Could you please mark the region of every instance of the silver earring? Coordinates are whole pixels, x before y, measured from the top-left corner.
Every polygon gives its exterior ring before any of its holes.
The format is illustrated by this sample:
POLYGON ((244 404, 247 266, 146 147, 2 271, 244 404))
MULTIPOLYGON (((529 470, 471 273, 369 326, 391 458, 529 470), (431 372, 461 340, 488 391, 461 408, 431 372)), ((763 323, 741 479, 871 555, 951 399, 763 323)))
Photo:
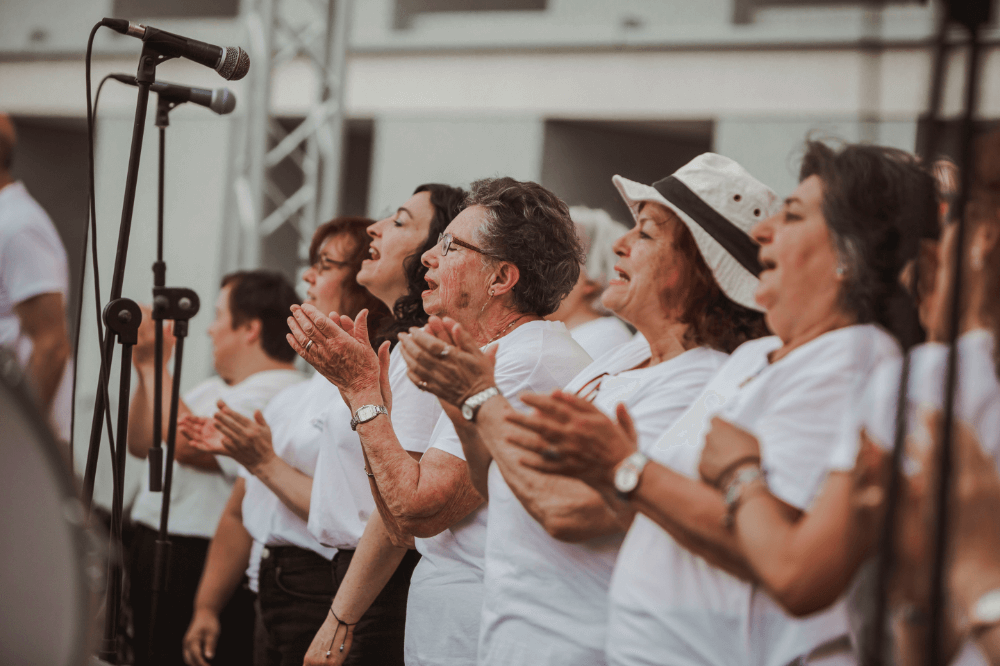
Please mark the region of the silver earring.
POLYGON ((843 277, 845 274, 845 269, 843 265, 838 265, 835 270, 836 275, 839 277, 843 277))

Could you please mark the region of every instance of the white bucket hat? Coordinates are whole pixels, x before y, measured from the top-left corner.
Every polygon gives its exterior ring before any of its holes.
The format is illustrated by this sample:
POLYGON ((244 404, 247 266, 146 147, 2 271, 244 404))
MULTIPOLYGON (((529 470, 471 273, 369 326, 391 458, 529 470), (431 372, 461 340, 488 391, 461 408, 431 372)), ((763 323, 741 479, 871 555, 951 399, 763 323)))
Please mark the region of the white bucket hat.
POLYGON ((654 201, 674 212, 687 226, 716 281, 725 295, 738 304, 759 311, 763 310, 753 299, 761 269, 758 259, 758 245, 749 235, 750 229, 758 222, 776 213, 780 207, 779 198, 772 190, 757 180, 735 161, 715 153, 703 153, 671 175, 649 186, 614 175, 613 182, 636 218, 640 204, 654 201))

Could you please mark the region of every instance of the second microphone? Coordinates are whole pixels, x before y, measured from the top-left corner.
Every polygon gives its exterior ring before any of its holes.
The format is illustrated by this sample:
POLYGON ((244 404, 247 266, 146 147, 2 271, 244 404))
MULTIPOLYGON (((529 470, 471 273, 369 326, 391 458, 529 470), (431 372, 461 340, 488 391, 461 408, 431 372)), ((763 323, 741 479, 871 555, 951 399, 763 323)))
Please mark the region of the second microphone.
MULTIPOLYGON (((154 92, 174 102, 191 102, 208 108, 221 116, 230 113, 236 108, 236 97, 228 88, 203 89, 165 82, 154 82, 150 87, 150 92, 154 92)), ((110 74, 111 78, 123 83, 133 86, 137 85, 135 77, 124 74, 110 74)))

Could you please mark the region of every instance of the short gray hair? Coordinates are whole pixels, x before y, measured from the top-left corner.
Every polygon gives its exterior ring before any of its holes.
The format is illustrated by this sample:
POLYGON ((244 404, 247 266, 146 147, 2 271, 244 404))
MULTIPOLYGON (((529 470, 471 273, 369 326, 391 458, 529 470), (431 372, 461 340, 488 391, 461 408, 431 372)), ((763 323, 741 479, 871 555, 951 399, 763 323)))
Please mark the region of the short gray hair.
POLYGON ((555 311, 577 282, 583 258, 580 242, 566 204, 550 191, 534 182, 521 182, 508 177, 483 179, 472 183, 465 206, 480 206, 486 209, 486 222, 477 230, 476 240, 486 253, 496 259, 510 262, 518 268, 520 276, 512 291, 514 306, 519 312, 545 316, 555 311))

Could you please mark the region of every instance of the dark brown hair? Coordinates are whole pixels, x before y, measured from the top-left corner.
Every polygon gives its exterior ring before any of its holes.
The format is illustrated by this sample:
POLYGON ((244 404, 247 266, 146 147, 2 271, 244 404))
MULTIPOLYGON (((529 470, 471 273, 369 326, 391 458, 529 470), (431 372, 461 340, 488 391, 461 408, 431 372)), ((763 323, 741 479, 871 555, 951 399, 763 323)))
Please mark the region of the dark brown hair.
POLYGON ((291 362, 297 355, 285 338, 288 328, 286 321, 291 306, 300 302, 295 290, 284 276, 278 272, 263 270, 248 270, 229 273, 222 278, 220 288, 230 287, 228 305, 233 329, 255 319, 261 321, 261 347, 266 354, 273 359, 284 362, 291 362))
POLYGON ((673 242, 675 251, 688 262, 688 270, 684 271, 682 287, 684 303, 679 322, 688 325, 684 341, 695 346, 705 346, 729 354, 745 342, 768 335, 764 314, 741 305, 728 298, 722 291, 701 254, 691 232, 681 220, 676 221, 673 242))
POLYGON ((375 221, 368 218, 344 216, 333 219, 319 226, 314 233, 309 249, 309 261, 313 266, 320 258, 320 252, 327 241, 332 238, 343 236, 348 239, 345 260, 348 264, 349 276, 343 283, 349 305, 346 312, 338 313, 347 315, 353 318, 363 309, 369 309, 368 326, 370 343, 376 348, 384 338, 381 333, 386 318, 390 316, 388 308, 357 282, 357 274, 360 270, 363 261, 368 257, 371 239, 366 230, 375 221))
POLYGON ((406 278, 408 291, 396 301, 393 307, 393 317, 385 320, 381 333, 385 338, 395 343, 399 333, 407 331, 411 327, 422 327, 429 319, 424 311, 421 294, 427 287, 425 276, 428 269, 421 262, 422 255, 438 243, 438 237, 462 209, 466 193, 463 189, 442 184, 429 183, 418 186, 412 194, 428 192, 434 212, 426 239, 416 252, 403 260, 403 268, 406 278))
POLYGON ((818 141, 808 141, 799 176, 800 181, 815 175, 823 182, 822 211, 840 261, 846 270, 840 300, 842 309, 856 316, 858 323, 878 322, 899 335, 901 331, 890 318, 889 303, 903 291, 897 279, 905 263, 916 255, 919 238, 936 238, 939 230, 936 182, 928 169, 909 153, 889 147, 850 143, 837 149, 818 141))

